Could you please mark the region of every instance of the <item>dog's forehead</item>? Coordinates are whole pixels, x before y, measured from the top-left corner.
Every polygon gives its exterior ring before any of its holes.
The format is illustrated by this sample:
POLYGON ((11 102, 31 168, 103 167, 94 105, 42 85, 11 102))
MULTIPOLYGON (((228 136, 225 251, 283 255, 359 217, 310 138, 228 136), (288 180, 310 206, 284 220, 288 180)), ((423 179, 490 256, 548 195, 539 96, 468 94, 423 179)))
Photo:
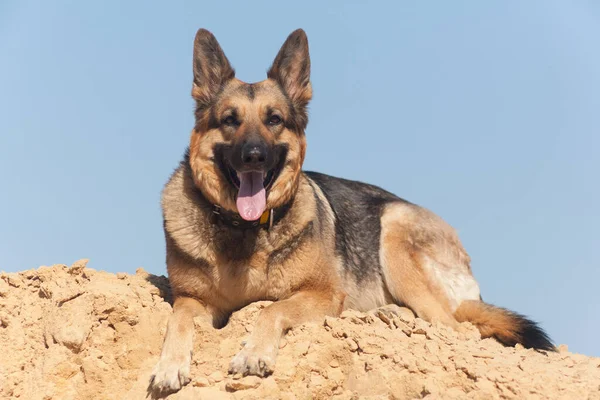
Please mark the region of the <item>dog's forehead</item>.
POLYGON ((234 79, 224 88, 219 97, 217 104, 217 109, 220 110, 233 107, 241 107, 246 108, 254 106, 266 106, 283 108, 287 108, 288 102, 287 98, 277 83, 269 79, 254 83, 248 83, 234 79))

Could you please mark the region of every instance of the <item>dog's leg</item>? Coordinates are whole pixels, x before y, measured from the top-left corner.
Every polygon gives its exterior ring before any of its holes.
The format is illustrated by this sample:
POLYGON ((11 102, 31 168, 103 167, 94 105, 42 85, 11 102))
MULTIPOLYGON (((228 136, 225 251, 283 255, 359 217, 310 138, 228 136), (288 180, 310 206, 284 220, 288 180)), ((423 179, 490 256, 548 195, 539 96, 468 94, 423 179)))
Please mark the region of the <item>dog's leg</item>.
POLYGON ((394 259, 388 259, 384 269, 384 276, 388 289, 398 304, 408 307, 414 311, 418 317, 432 323, 439 322, 458 330, 460 326, 454 317, 447 301, 439 289, 435 288, 428 282, 425 274, 421 271, 422 267, 419 262, 413 259, 410 254, 396 250, 393 255, 394 259))
POLYGON ((331 290, 327 292, 319 292, 311 291, 299 292, 287 299, 273 303, 261 312, 251 335, 244 347, 233 359, 230 364, 229 373, 234 374, 266 376, 273 372, 282 334, 288 329, 306 322, 322 320, 326 315, 338 316, 341 311, 344 295, 338 295, 331 290))
MULTIPOLYGON (((436 248, 436 243, 423 243, 424 233, 414 231, 420 229, 436 229, 423 224, 415 220, 414 215, 402 205, 386 210, 381 219, 381 239, 380 258, 385 283, 394 300, 400 305, 408 306, 421 318, 432 323, 437 321, 456 329, 460 327, 454 316, 450 302, 442 287, 429 276, 431 268, 428 263, 436 262, 427 254, 426 249, 436 248)), ((441 248, 440 252, 447 251, 441 248)))
POLYGON ((204 315, 209 319, 210 315, 205 306, 197 300, 189 297, 177 297, 174 302, 173 313, 168 320, 167 330, 161 353, 160 359, 152 373, 148 390, 153 393, 167 393, 176 391, 186 384, 190 382, 190 370, 191 354, 193 346, 194 328, 194 317, 204 315))

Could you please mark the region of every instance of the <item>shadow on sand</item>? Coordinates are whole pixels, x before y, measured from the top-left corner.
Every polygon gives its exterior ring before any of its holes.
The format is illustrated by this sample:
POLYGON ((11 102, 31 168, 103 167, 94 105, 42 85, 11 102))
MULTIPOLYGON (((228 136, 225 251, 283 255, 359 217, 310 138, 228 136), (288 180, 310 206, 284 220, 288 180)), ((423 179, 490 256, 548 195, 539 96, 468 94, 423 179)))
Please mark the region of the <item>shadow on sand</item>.
POLYGON ((167 277, 161 275, 160 276, 149 274, 146 278, 147 281, 159 289, 159 295, 167 302, 172 306, 173 304, 173 300, 171 288, 167 277))

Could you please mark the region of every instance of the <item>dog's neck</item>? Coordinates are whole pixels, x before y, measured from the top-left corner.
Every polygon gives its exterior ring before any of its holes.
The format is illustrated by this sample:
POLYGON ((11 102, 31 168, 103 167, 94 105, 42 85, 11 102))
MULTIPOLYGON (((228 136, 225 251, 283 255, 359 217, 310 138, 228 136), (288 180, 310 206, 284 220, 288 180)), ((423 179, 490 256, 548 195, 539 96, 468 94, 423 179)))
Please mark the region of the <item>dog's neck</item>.
POLYGON ((211 223, 218 224, 220 223, 238 229, 255 229, 264 228, 269 229, 276 225, 287 213, 292 203, 291 201, 280 207, 266 210, 258 220, 254 221, 249 221, 242 219, 240 215, 237 213, 222 209, 219 205, 213 205, 211 223))
POLYGON ((199 188, 196 187, 193 180, 191 167, 189 161, 189 148, 185 154, 183 164, 186 177, 201 203, 204 203, 207 208, 212 208, 212 213, 209 218, 210 222, 214 224, 219 224, 233 228, 242 230, 253 229, 270 229, 283 219, 291 207, 294 200, 293 198, 285 204, 279 207, 272 209, 267 209, 257 221, 249 221, 245 220, 237 213, 224 209, 218 205, 211 203, 202 192, 199 188))

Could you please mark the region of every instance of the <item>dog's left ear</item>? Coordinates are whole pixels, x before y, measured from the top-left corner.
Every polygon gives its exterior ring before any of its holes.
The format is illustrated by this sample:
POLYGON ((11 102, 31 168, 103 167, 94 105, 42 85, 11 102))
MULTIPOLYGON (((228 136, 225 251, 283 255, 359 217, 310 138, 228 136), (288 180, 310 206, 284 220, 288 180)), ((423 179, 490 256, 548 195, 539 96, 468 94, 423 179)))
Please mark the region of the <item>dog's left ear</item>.
POLYGON ((310 61, 308 41, 306 34, 302 29, 297 29, 289 35, 287 39, 281 48, 267 74, 268 78, 276 80, 281 86, 293 102, 302 107, 306 106, 312 97, 312 90, 310 80, 310 61))

